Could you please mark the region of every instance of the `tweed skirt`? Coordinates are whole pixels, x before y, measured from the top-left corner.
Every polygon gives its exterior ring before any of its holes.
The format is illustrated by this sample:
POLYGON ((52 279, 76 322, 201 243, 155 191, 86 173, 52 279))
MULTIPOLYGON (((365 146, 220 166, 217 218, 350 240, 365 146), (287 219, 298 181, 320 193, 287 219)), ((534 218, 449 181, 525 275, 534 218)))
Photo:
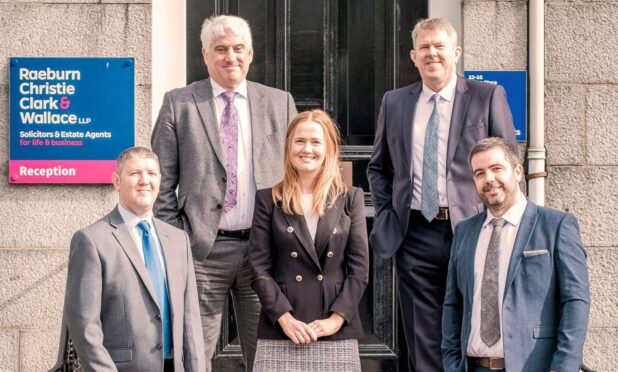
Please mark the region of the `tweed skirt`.
POLYGON ((356 339, 329 341, 319 341, 308 344, 295 345, 291 340, 280 340, 258 339, 253 372, 343 372, 361 372, 358 344, 356 339))

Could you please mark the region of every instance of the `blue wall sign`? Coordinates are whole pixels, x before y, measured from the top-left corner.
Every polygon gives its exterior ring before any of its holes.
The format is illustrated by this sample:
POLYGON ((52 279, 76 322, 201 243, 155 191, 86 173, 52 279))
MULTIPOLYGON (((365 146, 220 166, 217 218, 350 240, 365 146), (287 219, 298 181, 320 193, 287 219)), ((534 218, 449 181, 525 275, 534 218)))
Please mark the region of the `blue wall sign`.
POLYGON ((10 140, 9 183, 111 183, 111 174, 115 168, 115 159, 121 151, 134 145, 134 58, 32 58, 10 57, 9 61, 10 71, 10 140))
POLYGON ((527 141, 527 71, 513 70, 515 71, 465 71, 465 78, 472 80, 482 81, 503 86, 507 94, 507 98, 513 117, 514 126, 516 131, 516 138, 519 143, 527 141))

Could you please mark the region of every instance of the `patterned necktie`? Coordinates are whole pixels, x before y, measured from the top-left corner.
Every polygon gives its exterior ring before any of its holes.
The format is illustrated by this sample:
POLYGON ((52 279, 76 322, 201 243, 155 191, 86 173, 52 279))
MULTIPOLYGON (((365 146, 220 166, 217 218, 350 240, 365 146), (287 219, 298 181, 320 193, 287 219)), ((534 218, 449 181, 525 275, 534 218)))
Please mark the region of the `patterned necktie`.
POLYGON ((221 120, 221 138, 223 149, 225 153, 227 174, 227 186, 224 200, 223 211, 226 213, 236 206, 237 200, 237 165, 238 143, 238 116, 234 104, 235 92, 223 92, 222 96, 226 103, 221 120))
POLYGON ((440 99, 440 94, 434 94, 431 98, 433 101, 433 110, 429 119, 425 134, 424 148, 423 153, 423 167, 421 191, 421 211, 424 217, 430 222, 435 218, 439 210, 438 183, 438 153, 439 131, 439 120, 438 103, 440 99))
POLYGON ((152 283, 154 287, 157 298, 157 302, 160 308, 162 327, 163 344, 162 346, 164 359, 168 357, 172 349, 173 342, 172 338, 171 319, 167 285, 165 277, 163 273, 163 266, 160 260, 154 239, 151 233, 149 224, 144 219, 137 224, 142 233, 142 245, 144 256, 145 265, 150 275, 152 283))
POLYGON ((491 221, 493 228, 487 250, 481 287, 481 328, 480 330, 481 340, 489 347, 493 346, 500 338, 500 329, 499 306, 498 295, 499 297, 499 250, 501 234, 506 221, 501 218, 495 218, 491 221))

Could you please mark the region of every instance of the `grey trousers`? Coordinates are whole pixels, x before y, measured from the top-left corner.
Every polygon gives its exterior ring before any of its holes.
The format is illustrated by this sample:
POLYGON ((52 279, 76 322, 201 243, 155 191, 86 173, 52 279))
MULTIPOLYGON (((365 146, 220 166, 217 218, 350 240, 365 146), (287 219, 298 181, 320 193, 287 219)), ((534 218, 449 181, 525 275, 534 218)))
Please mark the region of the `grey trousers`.
POLYGON ((257 325, 261 307, 257 296, 251 287, 250 280, 250 271, 248 263, 248 242, 226 237, 218 237, 207 257, 201 261, 194 261, 204 339, 206 363, 206 371, 213 371, 212 360, 221 331, 222 316, 228 293, 232 296, 240 344, 246 369, 247 372, 253 369, 257 339, 257 325))

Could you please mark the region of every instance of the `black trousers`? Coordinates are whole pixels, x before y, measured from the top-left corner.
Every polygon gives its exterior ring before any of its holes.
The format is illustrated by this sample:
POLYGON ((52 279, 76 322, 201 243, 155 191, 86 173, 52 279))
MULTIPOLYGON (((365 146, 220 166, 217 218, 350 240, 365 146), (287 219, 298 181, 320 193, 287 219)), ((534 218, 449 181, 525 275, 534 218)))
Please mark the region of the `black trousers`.
POLYGON ((174 367, 174 359, 172 358, 168 359, 164 359, 164 372, 174 372, 175 368, 174 367))
POLYGON ((441 328, 442 314, 451 244, 453 235, 450 220, 435 220, 428 222, 419 211, 411 210, 407 234, 396 255, 397 286, 402 319, 408 350, 408 358, 409 372, 422 372, 443 371, 441 348, 441 328))

